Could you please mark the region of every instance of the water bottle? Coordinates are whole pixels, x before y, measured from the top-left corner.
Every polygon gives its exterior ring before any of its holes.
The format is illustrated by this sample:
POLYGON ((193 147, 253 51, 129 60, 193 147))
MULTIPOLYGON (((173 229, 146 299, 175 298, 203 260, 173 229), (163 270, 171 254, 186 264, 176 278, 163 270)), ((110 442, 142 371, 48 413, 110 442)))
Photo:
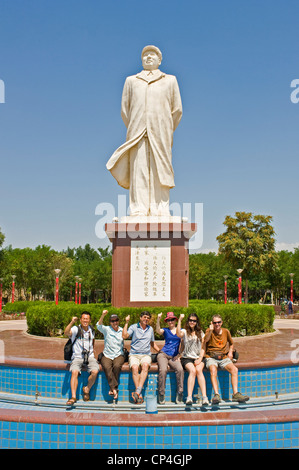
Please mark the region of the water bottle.
POLYGON ((156 414, 158 413, 157 406, 157 399, 156 392, 153 379, 150 379, 146 396, 146 408, 145 412, 148 414, 156 414))

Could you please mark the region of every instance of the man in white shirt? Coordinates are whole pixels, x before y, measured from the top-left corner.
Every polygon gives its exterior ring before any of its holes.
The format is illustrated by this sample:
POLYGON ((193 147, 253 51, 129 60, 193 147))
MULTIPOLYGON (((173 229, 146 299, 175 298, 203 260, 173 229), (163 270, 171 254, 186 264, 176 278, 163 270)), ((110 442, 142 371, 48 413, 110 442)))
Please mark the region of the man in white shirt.
POLYGON ((77 401, 76 394, 78 383, 78 377, 84 365, 90 373, 87 386, 83 387, 83 397, 84 401, 88 401, 90 398, 89 394, 91 388, 94 384, 99 371, 99 365, 94 356, 94 343, 95 339, 94 332, 90 325, 91 320, 91 316, 89 312, 86 311, 81 314, 79 327, 74 325, 78 318, 74 316, 66 328, 64 334, 71 338, 73 345, 73 354, 72 354, 70 370, 72 374, 70 383, 71 387, 71 398, 67 401, 67 405, 72 405, 77 401))

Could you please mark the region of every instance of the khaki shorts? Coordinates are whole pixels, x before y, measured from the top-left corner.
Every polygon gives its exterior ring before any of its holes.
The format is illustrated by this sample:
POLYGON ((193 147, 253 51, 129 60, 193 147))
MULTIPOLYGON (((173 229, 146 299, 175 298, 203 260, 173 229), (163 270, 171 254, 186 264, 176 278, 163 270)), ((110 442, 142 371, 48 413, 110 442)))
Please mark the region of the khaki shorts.
POLYGON ((211 365, 215 365, 218 369, 218 367, 221 369, 225 369, 225 368, 228 364, 232 363, 231 359, 229 359, 228 357, 220 360, 213 358, 206 358, 205 361, 205 366, 208 370, 211 365))
MULTIPOLYGON (((80 372, 81 372, 83 365, 83 358, 77 358, 75 357, 71 363, 69 371, 70 370, 71 371, 76 370, 80 372)), ((99 365, 97 361, 94 357, 90 358, 89 358, 87 367, 86 368, 87 371, 90 372, 96 370, 98 371, 99 369, 99 365)))
POLYGON ((135 354, 131 355, 130 353, 129 358, 129 366, 131 369, 132 365, 137 365, 138 367, 144 363, 146 363, 149 365, 151 365, 152 359, 151 360, 151 355, 141 354, 135 354))

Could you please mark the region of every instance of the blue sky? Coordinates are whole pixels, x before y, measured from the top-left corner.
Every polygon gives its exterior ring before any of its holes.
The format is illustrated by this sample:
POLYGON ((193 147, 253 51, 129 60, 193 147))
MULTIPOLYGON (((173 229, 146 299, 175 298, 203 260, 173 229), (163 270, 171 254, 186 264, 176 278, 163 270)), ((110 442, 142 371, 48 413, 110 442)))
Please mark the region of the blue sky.
POLYGON ((119 187, 105 166, 111 154, 125 139, 126 130, 120 116, 120 102, 125 77, 141 70, 141 49, 148 44, 156 44, 164 54, 160 70, 177 76, 183 103, 183 118, 174 135, 173 160, 176 187, 170 193, 171 203, 203 204, 203 243, 200 251, 217 250, 216 236, 224 230, 223 222, 226 215, 244 211, 273 216, 278 249, 299 246, 298 184, 299 178, 299 105, 290 101, 292 80, 299 79, 298 0, 165 0, 146 2, 142 0, 0 0, 0 79, 5 85, 5 103, 0 103, 0 156, 1 162, 0 205, 0 226, 6 237, 5 246, 31 247, 44 243, 58 250, 90 244, 94 247, 107 246, 108 242, 96 236, 95 227, 101 217, 94 212, 99 204, 114 204, 117 213, 118 195, 128 196, 128 192, 119 187))

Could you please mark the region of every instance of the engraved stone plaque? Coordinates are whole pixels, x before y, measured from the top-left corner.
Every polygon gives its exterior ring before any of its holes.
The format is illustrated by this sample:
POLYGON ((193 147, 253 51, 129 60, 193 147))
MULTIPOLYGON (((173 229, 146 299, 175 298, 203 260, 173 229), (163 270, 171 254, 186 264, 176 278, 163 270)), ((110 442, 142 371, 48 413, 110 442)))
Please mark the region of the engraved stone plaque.
POLYGON ((170 301, 171 271, 171 244, 170 240, 140 241, 131 241, 131 255, 130 278, 130 302, 146 301, 165 302, 170 301))

